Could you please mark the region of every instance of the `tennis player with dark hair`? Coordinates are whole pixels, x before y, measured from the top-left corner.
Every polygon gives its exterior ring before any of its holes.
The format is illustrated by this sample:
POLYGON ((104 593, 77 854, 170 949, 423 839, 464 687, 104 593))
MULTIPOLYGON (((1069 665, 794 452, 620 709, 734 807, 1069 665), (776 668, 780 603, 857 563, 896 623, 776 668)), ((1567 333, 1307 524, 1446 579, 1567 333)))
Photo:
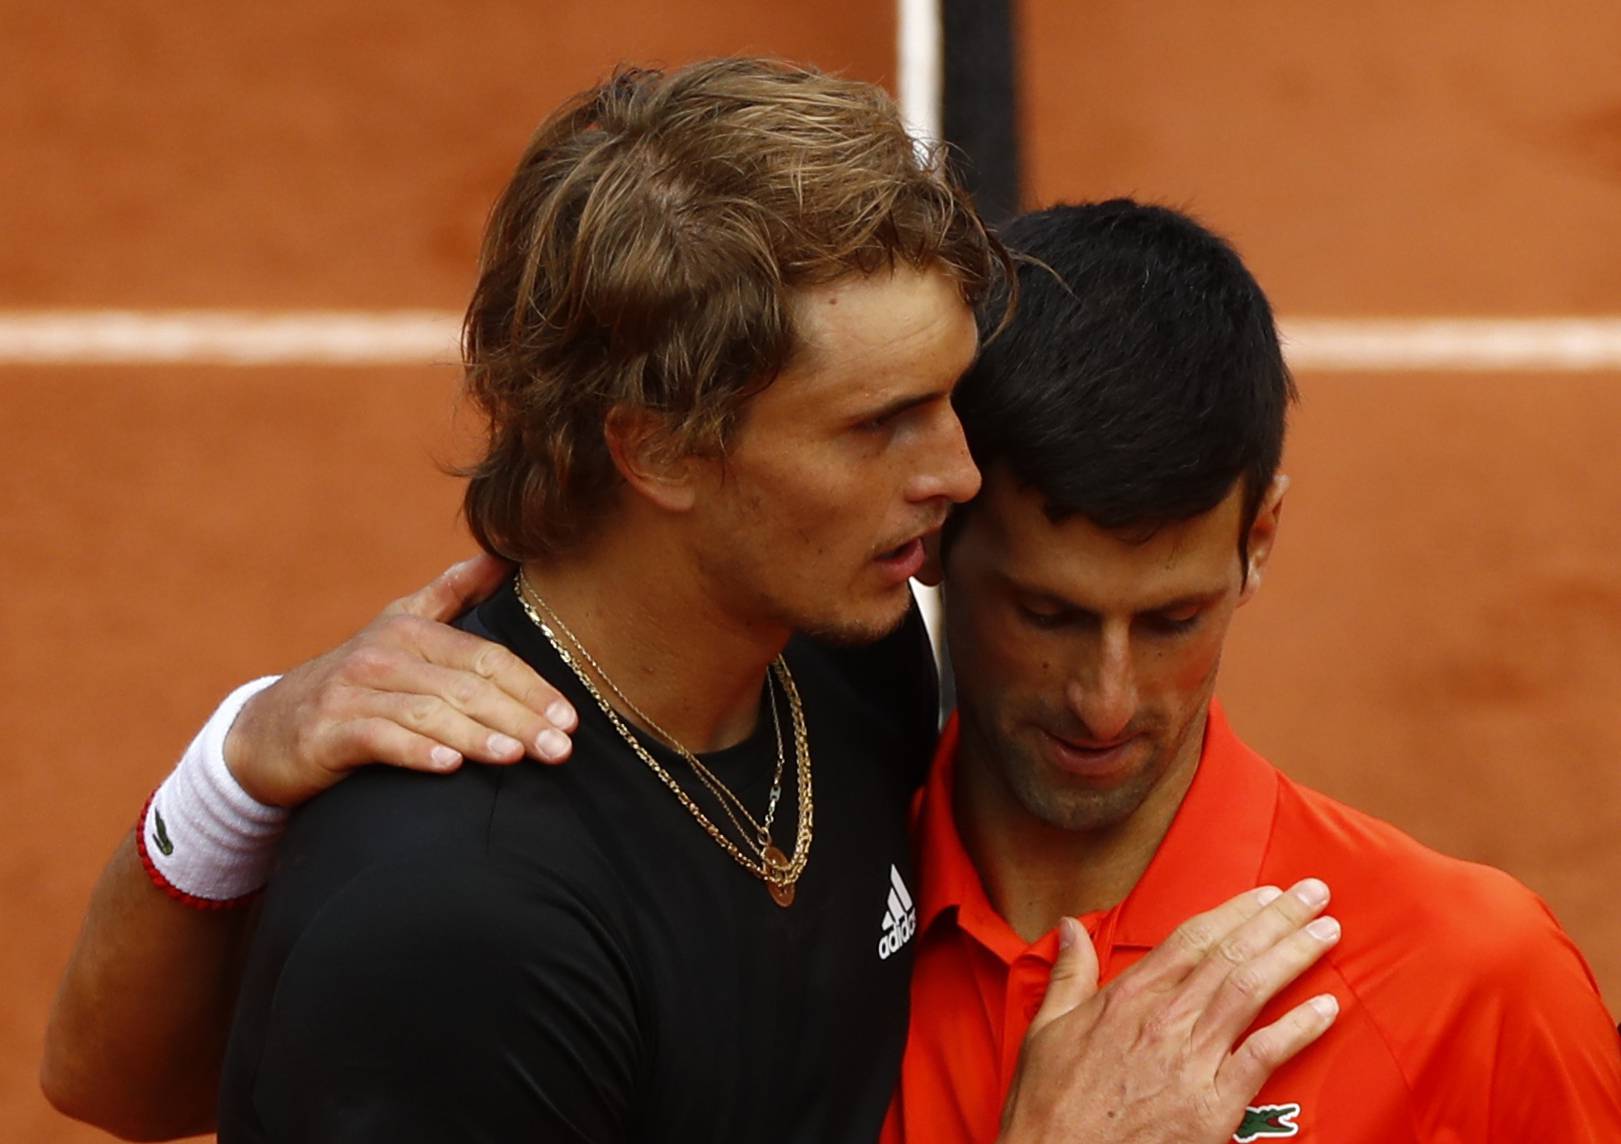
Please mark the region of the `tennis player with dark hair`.
POLYGON ((1064 934, 1083 926, 1108 981, 1130 968, 1190 914, 1246 886, 1319 876, 1331 884, 1342 941, 1270 1004, 1272 1016, 1315 994, 1336 997, 1341 1016, 1323 1040, 1273 1074, 1247 1108, 1234 1140, 1514 1142, 1621 1140, 1621 1047, 1587 964, 1543 903, 1505 873, 1441 856, 1380 822, 1292 782, 1239 741, 1212 693, 1233 613, 1258 591, 1278 533, 1287 481, 1278 472, 1292 387, 1266 297, 1230 245, 1178 212, 1122 200, 1026 214, 1003 232, 1010 247, 1036 260, 1020 269, 1019 313, 957 388, 956 401, 984 487, 946 526, 946 615, 959 695, 925 790, 917 828, 921 886, 910 1037, 888 1139, 945 1144, 994 1138, 1019 1051, 1064 1038, 1037 1009, 1064 934))
MULTIPOLYGON (((947 173, 921 155, 880 90, 773 63, 718 60, 672 73, 628 73, 570 103, 541 128, 492 215, 466 328, 467 381, 491 428, 465 502, 475 536, 519 572, 459 622, 461 671, 365 642, 258 693, 235 722, 222 712, 155 796, 138 832, 145 898, 126 859, 108 871, 67 977, 47 1049, 46 1089, 61 1105, 129 1133, 193 1132, 208 1122, 177 1070, 208 1079, 219 1057, 213 1015, 238 994, 219 1093, 222 1140, 873 1140, 899 1071, 918 900, 907 813, 935 736, 932 666, 908 585, 948 510, 980 487, 950 396, 979 349, 974 310, 1008 265, 947 173), (529 670, 553 680, 577 714, 569 767, 462 768, 445 777, 367 767, 303 809, 288 825, 238 985, 227 953, 246 925, 197 921, 251 891, 259 860, 236 861, 279 826, 272 808, 330 784, 366 742, 377 757, 433 769, 436 726, 453 728, 463 757, 489 692, 463 689, 473 635, 507 649, 481 662, 505 696, 542 699, 529 670), (203 975, 142 997, 153 975, 193 968, 203 975)), ((1306 1001, 1246 1037, 1260 1004, 1334 943, 1305 924, 1323 907, 1305 895, 1244 889, 1192 921, 1110 993, 1089 998, 1086 942, 1072 944, 1046 1045, 1033 1042, 1009 1140, 1113 1134, 1123 1112, 1151 1124, 1154 1141, 1224 1140, 1267 1073, 1326 1029, 1334 1009, 1306 1001), (1164 1083, 1130 1096, 1143 1075, 1164 1083)))

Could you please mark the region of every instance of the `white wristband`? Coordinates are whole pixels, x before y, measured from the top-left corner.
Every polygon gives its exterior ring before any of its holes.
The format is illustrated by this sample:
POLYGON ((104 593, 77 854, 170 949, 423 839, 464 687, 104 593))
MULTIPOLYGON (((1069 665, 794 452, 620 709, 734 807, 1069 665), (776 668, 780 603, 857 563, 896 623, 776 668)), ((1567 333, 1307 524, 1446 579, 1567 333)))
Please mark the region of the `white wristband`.
POLYGON ((186 750, 177 766, 154 792, 142 817, 138 842, 143 864, 157 886, 176 899, 202 909, 236 905, 266 884, 278 841, 289 813, 285 808, 264 805, 248 794, 231 773, 224 759, 224 740, 244 704, 280 677, 268 676, 239 687, 224 700, 186 750))

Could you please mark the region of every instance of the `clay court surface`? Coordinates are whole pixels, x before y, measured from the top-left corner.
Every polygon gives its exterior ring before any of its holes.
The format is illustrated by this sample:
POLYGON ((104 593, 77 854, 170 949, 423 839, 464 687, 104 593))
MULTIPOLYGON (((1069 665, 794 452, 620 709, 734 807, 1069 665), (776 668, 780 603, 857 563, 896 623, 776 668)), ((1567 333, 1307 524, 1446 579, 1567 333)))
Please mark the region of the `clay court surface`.
MULTIPOLYGON (((0 533, 0 732, 5 823, 0 850, 0 1138, 46 1144, 103 1138, 50 1112, 33 1079, 47 1006, 95 873, 194 727, 233 684, 320 651, 470 548, 456 517, 459 486, 436 466, 459 457, 469 425, 451 420, 458 370, 445 363, 364 368, 0 365, 0 438, 6 457, 0 533)), ((354 2, 227 8, 191 2, 40 6, 0 1, 0 309, 456 310, 464 301, 483 211, 542 112, 617 62, 763 50, 891 82, 895 27, 887 4, 421 4, 388 13, 354 2)), ((1267 587, 1236 625, 1221 690, 1240 731, 1286 770, 1449 851, 1506 868, 1543 894, 1589 957, 1613 1008, 1621 994, 1621 921, 1610 889, 1621 877, 1621 376, 1611 371, 1305 372, 1286 466, 1296 480, 1267 587)), ((1380 0, 1308 19, 1302 5, 1029 1, 1021 9, 1029 202, 1132 193, 1188 207, 1237 240, 1285 318, 1448 315, 1507 317, 1621 314, 1621 8, 1595 0, 1488 19, 1476 5, 1442 4, 1421 23, 1412 6, 1380 0)))

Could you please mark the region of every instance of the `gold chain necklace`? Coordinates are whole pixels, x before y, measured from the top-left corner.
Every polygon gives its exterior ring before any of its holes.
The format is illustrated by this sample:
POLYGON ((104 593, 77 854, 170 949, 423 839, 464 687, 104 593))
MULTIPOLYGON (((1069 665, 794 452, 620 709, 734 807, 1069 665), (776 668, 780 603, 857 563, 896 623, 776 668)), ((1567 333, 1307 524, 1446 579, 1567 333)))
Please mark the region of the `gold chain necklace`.
POLYGON ((789 858, 772 842, 770 830, 777 803, 785 758, 773 692, 771 698, 774 724, 778 733, 777 768, 765 821, 757 822, 742 803, 694 754, 637 708, 548 604, 543 600, 520 569, 515 582, 519 602, 529 618, 594 699, 624 741, 702 827, 738 864, 763 881, 776 904, 785 908, 793 903, 796 883, 807 865, 813 832, 813 809, 810 755, 802 702, 787 665, 779 655, 771 668, 788 701, 795 747, 798 818, 793 857, 789 858), (598 689, 577 660, 583 660, 630 712, 682 758, 721 804, 751 854, 747 854, 708 817, 667 770, 650 754, 598 689), (747 821, 755 837, 739 822, 734 809, 747 821), (574 651, 560 642, 558 632, 574 651))
POLYGON ((608 689, 641 724, 649 729, 671 749, 680 754, 718 801, 739 835, 756 839, 754 850, 762 853, 772 845, 772 828, 781 792, 781 782, 785 767, 785 756, 776 699, 776 690, 769 676, 767 683, 776 747, 776 763, 765 816, 761 821, 756 821, 743 802, 713 774, 701 760, 686 750, 679 740, 646 714, 618 687, 575 634, 524 577, 520 585, 520 602, 534 605, 543 614, 546 621, 562 635, 608 689), (737 819, 740 813, 747 822, 747 828, 737 819))

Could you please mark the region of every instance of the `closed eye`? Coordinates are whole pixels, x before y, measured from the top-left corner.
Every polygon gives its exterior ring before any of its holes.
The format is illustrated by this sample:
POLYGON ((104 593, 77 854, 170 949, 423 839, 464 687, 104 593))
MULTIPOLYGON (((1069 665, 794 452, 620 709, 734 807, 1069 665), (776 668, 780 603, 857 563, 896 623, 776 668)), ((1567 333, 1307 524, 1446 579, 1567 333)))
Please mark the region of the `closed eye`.
POLYGON ((920 408, 945 399, 946 395, 931 393, 905 397, 872 411, 869 415, 855 422, 852 427, 857 431, 874 433, 889 430, 905 415, 920 408))
POLYGON ((891 411, 856 423, 855 428, 859 432, 874 433, 882 432, 891 428, 904 411, 891 411))
POLYGON ((1149 613, 1142 617, 1142 621, 1150 630, 1159 634, 1172 635, 1184 633, 1195 627, 1204 614, 1202 610, 1197 609, 1190 611, 1182 611, 1149 613))
POLYGON ((1015 605, 1019 618, 1031 627, 1041 630, 1055 630, 1073 624, 1076 620, 1077 615, 1072 609, 1045 607, 1021 603, 1015 605))

